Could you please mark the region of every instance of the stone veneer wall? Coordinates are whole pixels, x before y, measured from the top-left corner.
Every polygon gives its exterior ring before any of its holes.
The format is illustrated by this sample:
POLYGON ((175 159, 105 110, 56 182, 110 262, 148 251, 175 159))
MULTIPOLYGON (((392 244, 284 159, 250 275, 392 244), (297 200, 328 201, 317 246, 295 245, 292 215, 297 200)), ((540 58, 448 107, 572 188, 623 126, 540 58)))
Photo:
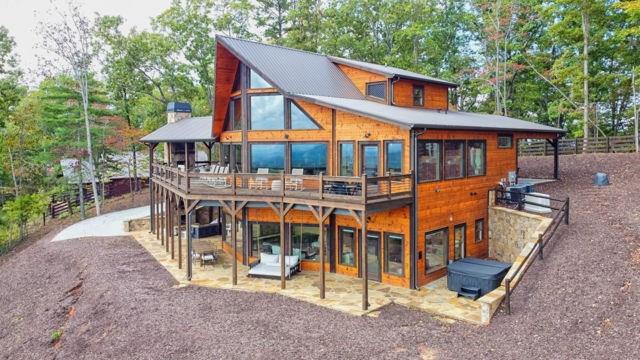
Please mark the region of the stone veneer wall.
POLYGON ((513 263, 528 242, 536 242, 539 235, 543 233, 550 224, 553 219, 542 216, 496 206, 492 196, 490 196, 489 217, 489 257, 506 262, 513 263))

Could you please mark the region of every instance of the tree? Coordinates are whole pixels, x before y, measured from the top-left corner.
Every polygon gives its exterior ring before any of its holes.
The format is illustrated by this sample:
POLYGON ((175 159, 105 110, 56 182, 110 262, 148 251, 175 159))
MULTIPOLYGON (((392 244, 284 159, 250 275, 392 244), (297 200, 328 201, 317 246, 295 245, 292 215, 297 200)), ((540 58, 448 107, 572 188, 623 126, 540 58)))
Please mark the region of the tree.
POLYGON ((9 221, 19 224, 20 228, 20 240, 24 240, 27 235, 27 222, 31 219, 42 214, 48 204, 46 195, 35 193, 33 194, 27 194, 18 196, 4 205, 3 210, 6 214, 9 221))
POLYGON ((65 67, 64 71, 70 72, 77 84, 81 97, 86 138, 86 145, 90 179, 94 196, 94 202, 97 216, 101 213, 97 184, 95 162, 93 152, 91 129, 91 121, 89 117, 89 79, 93 63, 96 56, 95 49, 93 48, 92 25, 91 21, 82 15, 78 5, 69 3, 66 12, 56 7, 56 11, 60 18, 60 22, 54 23, 41 24, 40 30, 43 41, 43 47, 64 63, 65 67))
POLYGON ((258 28, 262 29, 262 34, 265 39, 270 42, 277 45, 282 45, 284 42, 284 38, 290 26, 289 12, 291 8, 291 1, 287 0, 256 0, 255 14, 256 24, 258 28))

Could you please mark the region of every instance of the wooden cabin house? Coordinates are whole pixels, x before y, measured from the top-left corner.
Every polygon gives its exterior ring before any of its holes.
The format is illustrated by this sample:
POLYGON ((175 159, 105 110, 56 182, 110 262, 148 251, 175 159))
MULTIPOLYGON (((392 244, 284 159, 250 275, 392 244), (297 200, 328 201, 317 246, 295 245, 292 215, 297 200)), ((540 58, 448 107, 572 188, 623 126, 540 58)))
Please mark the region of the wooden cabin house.
MULTIPOLYGON (((261 253, 281 255, 281 285, 286 287, 284 254, 299 256, 302 271, 319 271, 323 298, 325 271, 363 278, 363 308, 367 306, 367 281, 375 281, 415 289, 445 275, 447 263, 468 256, 483 258, 488 256, 488 192, 517 168, 517 140, 543 137, 555 145, 563 130, 503 116, 458 112, 448 99, 455 83, 396 68, 220 36, 216 47, 215 102, 212 117, 192 118, 187 114, 171 117, 174 121, 141 140, 149 144, 152 158, 157 144, 166 143, 164 162, 154 162, 151 171, 152 214, 153 232, 160 228, 159 204, 167 202, 186 214, 189 223, 196 208, 219 207, 228 230, 224 232, 225 249, 245 265, 259 259, 261 253), (194 161, 195 143, 204 143, 215 159, 202 166, 194 161)), ((187 261, 187 273, 191 273, 191 261, 187 261)))

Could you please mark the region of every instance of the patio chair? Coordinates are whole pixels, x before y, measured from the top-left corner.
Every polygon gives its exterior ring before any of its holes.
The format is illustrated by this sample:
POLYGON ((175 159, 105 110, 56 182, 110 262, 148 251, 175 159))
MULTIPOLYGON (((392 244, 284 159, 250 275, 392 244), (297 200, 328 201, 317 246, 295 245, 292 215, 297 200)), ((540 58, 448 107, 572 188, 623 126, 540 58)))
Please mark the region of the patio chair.
POLYGON ((208 264, 213 265, 214 265, 217 259, 216 255, 212 252, 213 253, 203 253, 200 257, 200 261, 201 267, 202 267, 208 264))
MULTIPOLYGON (((214 188, 227 188, 232 186, 228 183, 227 176, 208 176, 203 178, 207 185, 214 188)), ((216 174, 228 174, 228 166, 224 167, 218 167, 216 174)), ((212 171, 216 171, 215 167, 212 171)))
MULTIPOLYGON (((268 177, 264 176, 255 176, 257 177, 253 178, 249 185, 250 190, 251 189, 266 189, 268 181, 268 177)), ((266 175, 270 172, 268 168, 258 168, 256 174, 261 175, 266 175)))
POLYGON ((287 177, 285 180, 285 189, 287 190, 291 190, 302 191, 303 189, 303 179, 298 176, 303 176, 304 169, 300 168, 294 168, 291 172, 291 176, 287 177))

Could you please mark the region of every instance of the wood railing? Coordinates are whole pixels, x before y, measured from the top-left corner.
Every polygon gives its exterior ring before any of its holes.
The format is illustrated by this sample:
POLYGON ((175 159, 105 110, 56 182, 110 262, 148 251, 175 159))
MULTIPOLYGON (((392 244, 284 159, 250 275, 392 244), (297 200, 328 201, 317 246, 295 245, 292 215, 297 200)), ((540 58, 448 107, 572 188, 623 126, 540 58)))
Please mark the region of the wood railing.
POLYGON ((294 175, 281 173, 275 174, 237 173, 218 174, 209 172, 185 171, 178 168, 159 164, 152 164, 152 175, 154 179, 162 181, 188 194, 195 195, 209 195, 213 194, 230 195, 272 196, 342 201, 358 203, 366 203, 370 201, 411 196, 412 190, 412 174, 390 175, 374 177, 361 176, 357 177, 316 175, 294 175))
POLYGON ((500 201, 508 201, 514 197, 518 197, 518 208, 521 209, 524 204, 529 204, 550 209, 556 213, 553 216, 550 224, 544 232, 539 235, 534 247, 525 256, 515 269, 511 269, 507 275, 503 280, 505 288, 505 306, 508 314, 511 314, 511 295, 533 262, 538 258, 543 260, 544 249, 555 234, 559 226, 563 223, 569 225, 570 203, 569 196, 563 200, 551 198, 530 194, 524 194, 500 190, 496 190, 496 204, 500 201), (524 199, 524 195, 548 199, 550 200, 551 204, 547 206, 542 204, 529 202, 524 199))
MULTIPOLYGON (((558 140, 559 147, 558 151, 560 155, 591 153, 626 153, 635 151, 635 140, 632 134, 627 136, 617 136, 592 138, 560 139, 558 140)), ((553 146, 546 140, 541 140, 538 139, 534 140, 520 141, 518 149, 520 156, 542 156, 553 155, 554 151, 553 146)))

